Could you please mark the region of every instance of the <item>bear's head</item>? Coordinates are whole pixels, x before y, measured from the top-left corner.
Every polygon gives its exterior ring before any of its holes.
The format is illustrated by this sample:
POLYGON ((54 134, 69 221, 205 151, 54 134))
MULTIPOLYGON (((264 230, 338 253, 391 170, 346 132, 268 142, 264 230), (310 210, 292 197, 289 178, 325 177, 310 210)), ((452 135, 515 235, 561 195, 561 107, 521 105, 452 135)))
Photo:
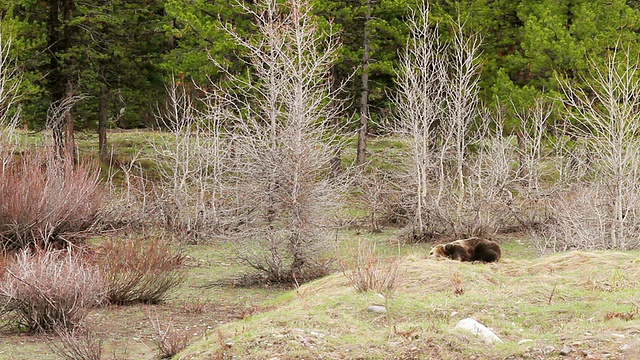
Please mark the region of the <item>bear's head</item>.
POLYGON ((445 246, 442 244, 438 244, 440 245, 436 245, 431 248, 429 256, 433 258, 448 258, 448 256, 446 252, 445 251, 445 246))
POLYGON ((444 244, 440 244, 433 247, 430 252, 430 257, 436 258, 446 258, 454 260, 465 261, 470 261, 472 257, 468 248, 465 245, 467 244, 456 241, 451 243, 444 244))

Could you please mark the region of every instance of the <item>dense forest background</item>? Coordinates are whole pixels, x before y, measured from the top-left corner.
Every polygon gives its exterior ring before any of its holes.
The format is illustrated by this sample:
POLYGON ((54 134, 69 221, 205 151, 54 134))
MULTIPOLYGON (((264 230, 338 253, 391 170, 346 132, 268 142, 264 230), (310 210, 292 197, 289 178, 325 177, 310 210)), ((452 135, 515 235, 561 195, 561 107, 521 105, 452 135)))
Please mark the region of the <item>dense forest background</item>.
MULTIPOLYGON (((72 122, 77 129, 154 127, 154 111, 166 93, 165 85, 173 74, 184 84, 206 88, 210 82, 220 82, 222 75, 211 58, 234 73, 249 75, 245 54, 223 29, 228 27, 243 35, 254 34, 255 25, 246 9, 230 0, 159 0, 137 1, 107 0, 86 1, 78 0, 4 0, 0 6, 2 36, 13 38, 11 58, 16 59, 24 74, 20 101, 23 107, 22 122, 33 129, 44 128, 48 106, 73 94, 84 98, 75 105, 72 122)), ((458 1, 438 0, 430 3, 432 21, 445 23, 452 19, 461 19, 467 31, 482 35, 480 95, 485 105, 507 100, 529 106, 540 93, 552 94, 558 90, 557 76, 566 77, 577 83, 587 67, 586 58, 602 56, 619 42, 637 49, 640 26, 640 6, 637 1, 540 0, 535 2, 506 0, 458 1)), ((407 19, 417 4, 411 0, 345 1, 315 1, 312 7, 322 26, 333 26, 338 32, 343 46, 330 74, 337 83, 346 82, 350 110, 346 114, 364 118, 371 131, 381 131, 376 124, 390 118, 391 104, 389 96, 394 90, 399 51, 406 45, 408 34, 407 19), (365 99, 368 103, 366 113, 361 104, 365 99)), ((443 38, 449 37, 450 28, 442 25, 443 38)))

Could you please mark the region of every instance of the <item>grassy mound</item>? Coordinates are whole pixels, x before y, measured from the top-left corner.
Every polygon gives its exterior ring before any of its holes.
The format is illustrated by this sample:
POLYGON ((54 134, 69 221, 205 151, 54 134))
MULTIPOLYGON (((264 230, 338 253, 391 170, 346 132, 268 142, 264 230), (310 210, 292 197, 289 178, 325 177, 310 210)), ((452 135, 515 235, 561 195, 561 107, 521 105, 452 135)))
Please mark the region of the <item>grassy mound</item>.
POLYGON ((342 274, 335 274, 305 285, 263 306, 273 309, 223 326, 191 346, 181 355, 181 359, 224 359, 234 357, 245 359, 435 359, 558 358, 561 350, 568 351, 568 358, 635 358, 640 352, 637 342, 640 325, 637 318, 640 284, 640 264, 635 253, 605 252, 570 252, 529 260, 506 260, 493 264, 472 264, 428 259, 423 255, 408 255, 403 262, 403 281, 392 296, 384 298, 375 293, 356 293, 342 274), (505 343, 489 346, 473 335, 453 330, 456 323, 466 317, 471 317, 491 328, 505 343), (388 313, 376 314, 366 311, 371 304, 386 305, 388 313))

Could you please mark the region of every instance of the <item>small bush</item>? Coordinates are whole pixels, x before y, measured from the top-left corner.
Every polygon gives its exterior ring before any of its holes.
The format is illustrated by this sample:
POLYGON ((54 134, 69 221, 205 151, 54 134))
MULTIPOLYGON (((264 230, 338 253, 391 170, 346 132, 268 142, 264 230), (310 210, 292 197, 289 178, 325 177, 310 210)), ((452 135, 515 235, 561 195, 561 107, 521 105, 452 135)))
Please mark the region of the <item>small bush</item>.
POLYGON ((165 326, 163 326, 158 319, 151 321, 156 333, 154 340, 154 343, 159 351, 159 359, 169 359, 179 353, 186 348, 189 342, 190 338, 186 331, 177 331, 170 319, 169 323, 165 326))
POLYGON ((106 295, 109 302, 113 304, 127 304, 139 302, 148 303, 159 303, 165 299, 169 291, 182 283, 184 279, 184 273, 181 269, 185 255, 175 251, 167 244, 157 238, 127 241, 123 240, 106 241, 99 246, 94 257, 94 261, 104 274, 106 285, 106 295))
POLYGON ((58 328, 74 329, 82 321, 87 314, 89 308, 99 305, 104 298, 102 277, 96 268, 83 262, 82 258, 67 252, 55 250, 39 250, 33 253, 25 249, 16 254, 15 258, 9 263, 0 283, 0 299, 4 306, 1 312, 12 315, 10 320, 32 332, 48 332, 58 328))
POLYGON ((97 338, 93 332, 87 329, 81 328, 68 329, 66 328, 56 328, 53 333, 58 337, 58 341, 48 336, 46 340, 51 350, 59 357, 66 360, 101 360, 103 348, 101 340, 97 338))
POLYGON ((73 166, 57 162, 41 153, 29 154, 23 157, 21 161, 16 161, 0 172, 0 244, 6 250, 15 250, 35 245, 42 246, 53 243, 77 242, 85 231, 95 222, 104 194, 99 183, 98 170, 85 161, 73 166))
POLYGON ((356 251, 350 251, 354 256, 348 260, 344 258, 340 260, 340 265, 343 273, 353 287, 360 292, 365 292, 371 290, 384 294, 388 294, 393 292, 400 282, 402 275, 400 265, 401 257, 381 257, 376 254, 375 244, 371 245, 360 240, 356 251))

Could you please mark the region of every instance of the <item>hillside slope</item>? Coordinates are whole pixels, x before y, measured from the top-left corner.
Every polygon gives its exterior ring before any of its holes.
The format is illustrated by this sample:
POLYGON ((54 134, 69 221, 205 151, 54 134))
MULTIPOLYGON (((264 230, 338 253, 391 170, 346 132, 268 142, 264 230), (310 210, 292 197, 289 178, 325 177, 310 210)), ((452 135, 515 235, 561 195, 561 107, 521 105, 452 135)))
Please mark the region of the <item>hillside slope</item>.
POLYGON ((636 253, 606 252, 569 252, 542 257, 534 260, 506 260, 493 264, 474 264, 435 260, 413 255, 408 256, 403 263, 403 282, 392 295, 385 298, 373 293, 356 293, 342 274, 335 274, 305 285, 284 295, 269 305, 272 310, 226 325, 190 347, 181 355, 181 359, 448 359, 557 358, 587 358, 640 359, 638 310, 640 298, 640 263, 636 253), (489 346, 475 336, 454 330, 455 323, 470 316, 492 329, 505 343, 489 346), (366 310, 372 304, 387 305, 387 314, 375 314, 366 310))

